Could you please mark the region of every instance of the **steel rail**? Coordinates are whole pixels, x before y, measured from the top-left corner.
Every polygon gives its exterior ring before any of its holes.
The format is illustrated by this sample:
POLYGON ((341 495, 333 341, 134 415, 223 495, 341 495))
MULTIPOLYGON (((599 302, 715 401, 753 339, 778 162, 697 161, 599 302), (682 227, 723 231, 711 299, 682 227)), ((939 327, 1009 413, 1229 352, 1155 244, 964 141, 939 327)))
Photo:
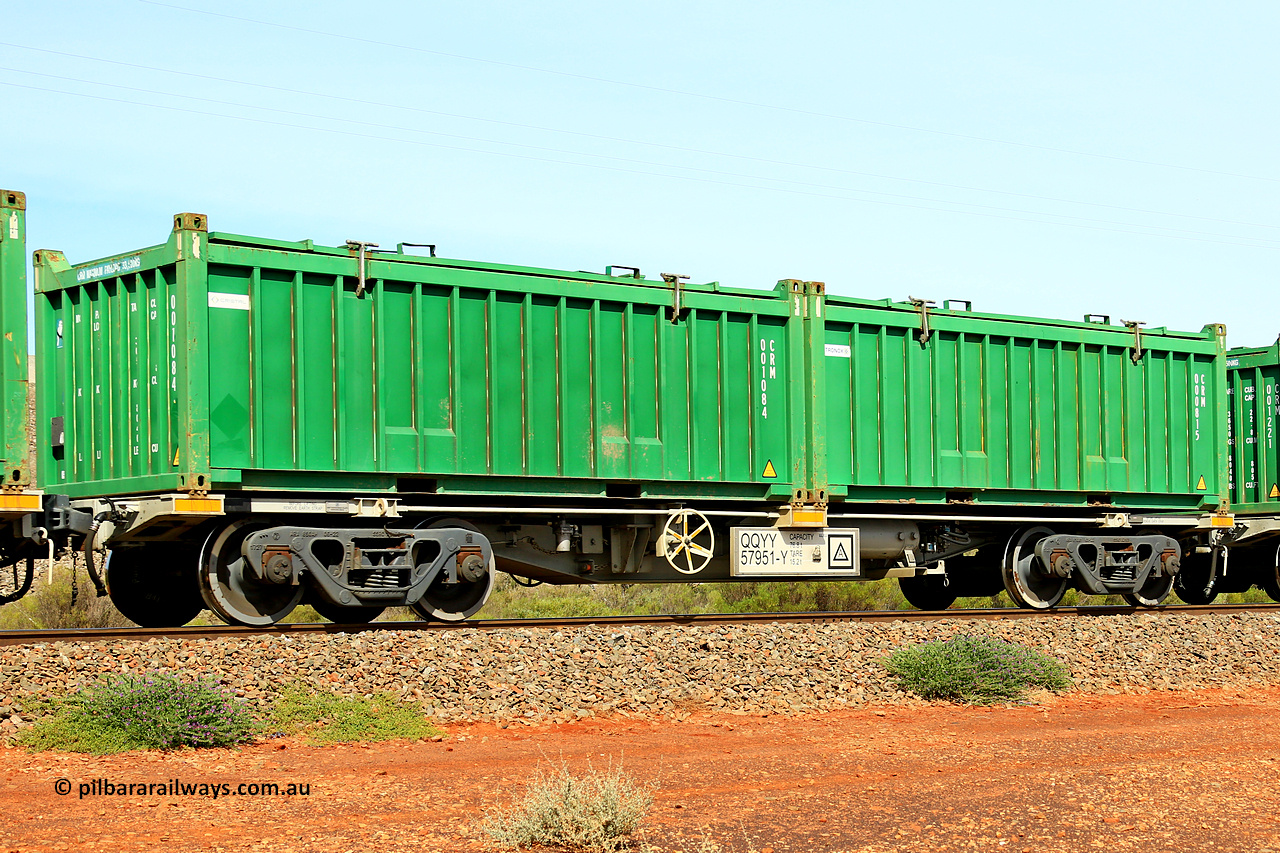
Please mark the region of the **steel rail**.
POLYGON ((331 623, 284 623, 263 627, 221 625, 155 629, 132 627, 119 628, 0 630, 0 646, 58 642, 86 642, 110 640, 143 640, 159 638, 201 639, 322 634, 347 634, 386 631, 423 631, 523 629, 568 629, 590 627, 697 626, 772 623, 806 623, 989 620, 1041 618, 1081 618, 1111 616, 1264 613, 1280 613, 1280 603, 1191 606, 1173 605, 1153 609, 1110 605, 1059 608, 1047 611, 1007 608, 930 611, 857 611, 786 613, 710 614, 667 614, 640 616, 609 616, 536 619, 473 620, 453 623, 410 621, 394 621, 344 625, 331 623))

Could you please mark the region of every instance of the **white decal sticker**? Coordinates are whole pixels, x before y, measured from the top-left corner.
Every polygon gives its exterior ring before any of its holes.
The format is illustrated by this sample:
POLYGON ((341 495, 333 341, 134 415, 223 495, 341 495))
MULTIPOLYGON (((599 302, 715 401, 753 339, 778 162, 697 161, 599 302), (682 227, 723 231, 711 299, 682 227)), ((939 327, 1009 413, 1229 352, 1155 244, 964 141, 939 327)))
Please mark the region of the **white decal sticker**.
POLYGON ((1193 441, 1201 441, 1201 413, 1207 405, 1207 374, 1193 374, 1192 402, 1193 408, 1193 441))
POLYGON ((77 282, 84 282, 101 278, 121 275, 125 273, 141 270, 141 255, 135 255, 130 257, 104 262, 96 266, 79 269, 76 275, 77 282))
POLYGON ((9 222, 9 239, 18 239, 19 233, 19 227, 17 213, 12 211, 9 222))
POLYGON ((246 294, 235 294, 210 291, 208 295, 208 305, 212 308, 223 308, 241 310, 250 310, 250 297, 246 294))
POLYGON ((839 344, 825 344, 825 356, 832 357, 851 358, 851 346, 839 344))
POLYGON ((776 348, 776 339, 759 338, 761 370, 760 391, 761 418, 768 419, 768 404, 769 380, 777 379, 776 348))
POLYGON ((734 577, 763 576, 792 577, 829 575, 860 576, 859 531, 854 528, 736 528, 731 528, 730 571, 734 577))

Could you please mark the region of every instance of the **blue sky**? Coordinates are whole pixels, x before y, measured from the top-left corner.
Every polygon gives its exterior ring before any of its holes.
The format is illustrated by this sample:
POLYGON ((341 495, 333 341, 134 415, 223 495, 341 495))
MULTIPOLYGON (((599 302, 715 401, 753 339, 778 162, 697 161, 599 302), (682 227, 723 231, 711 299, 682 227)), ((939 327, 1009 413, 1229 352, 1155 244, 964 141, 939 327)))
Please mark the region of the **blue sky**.
POLYGON ((622 264, 763 289, 782 277, 824 280, 833 293, 874 298, 970 298, 979 310, 1077 319, 1087 312, 1186 330, 1226 322, 1231 345, 1268 345, 1280 331, 1275 286, 1280 247, 1280 207, 1274 46, 1280 6, 1265 3, 1083 2, 1071 4, 903 2, 893 3, 444 3, 47 0, 6 6, 0 31, 0 99, 6 118, 0 185, 28 193, 30 247, 63 249, 74 263, 163 241, 175 211, 204 212, 213 229, 288 239, 436 242, 442 256, 580 269, 622 264))

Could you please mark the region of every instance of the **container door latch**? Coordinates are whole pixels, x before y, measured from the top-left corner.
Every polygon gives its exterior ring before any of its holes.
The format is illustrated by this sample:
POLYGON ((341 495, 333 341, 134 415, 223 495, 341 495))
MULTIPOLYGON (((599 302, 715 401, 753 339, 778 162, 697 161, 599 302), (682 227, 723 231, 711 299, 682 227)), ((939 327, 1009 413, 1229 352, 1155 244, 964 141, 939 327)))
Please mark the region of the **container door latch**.
POLYGON ((918 299, 909 295, 908 300, 919 312, 921 316, 921 322, 920 333, 918 337, 919 342, 923 345, 927 343, 932 333, 929 324, 929 308, 937 308, 935 300, 918 299))
POLYGON ((367 250, 379 248, 377 243, 347 240, 346 243, 347 249, 357 250, 358 267, 356 297, 362 297, 366 289, 367 277, 367 250))
POLYGON ((1143 351, 1142 347, 1141 330, 1141 326, 1145 325, 1145 321, 1126 321, 1122 319, 1122 324, 1131 330, 1134 335, 1134 344, 1131 353, 1131 360, 1134 365, 1138 364, 1141 360, 1143 351))
POLYGON ((688 275, 665 273, 660 273, 664 282, 672 286, 673 290, 673 303, 671 321, 673 324, 678 323, 683 309, 681 281, 690 279, 688 275))

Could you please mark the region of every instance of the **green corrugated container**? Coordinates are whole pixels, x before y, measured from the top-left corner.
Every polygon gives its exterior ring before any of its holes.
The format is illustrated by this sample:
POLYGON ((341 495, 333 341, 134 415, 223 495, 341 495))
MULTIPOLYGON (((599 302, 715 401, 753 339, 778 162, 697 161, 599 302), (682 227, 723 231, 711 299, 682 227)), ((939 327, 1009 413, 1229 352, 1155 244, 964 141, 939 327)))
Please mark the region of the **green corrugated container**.
POLYGON ((3 449, 3 481, 10 486, 27 486, 31 482, 29 458, 27 316, 26 196, 18 191, 0 190, 0 327, 3 331, 0 341, 0 410, 4 419, 0 426, 0 443, 3 449))
POLYGON ((1276 424, 1280 403, 1277 387, 1280 382, 1280 341, 1266 348, 1240 348, 1229 351, 1227 360, 1231 470, 1230 492, 1234 511, 1238 513, 1280 513, 1280 458, 1277 453, 1276 424))
POLYGON ((1072 322, 978 313, 916 303, 828 298, 821 368, 825 373, 827 471, 831 494, 852 501, 892 499, 983 504, 1111 504, 1121 507, 1197 509, 1220 505, 1226 497, 1225 415, 1220 404, 1225 386, 1224 329, 1208 325, 1201 333, 1180 333, 1098 322, 1072 322))
POLYGON ((210 233, 202 216, 181 213, 166 244, 71 267, 57 251, 36 253, 38 371, 41 428, 64 427, 64 446, 42 442, 39 473, 49 489, 76 496, 198 489, 351 490, 592 497, 788 499, 804 471, 786 466, 796 435, 786 378, 805 331, 803 318, 793 317, 791 283, 770 291, 732 291, 718 287, 410 256, 210 233))
POLYGON ((46 488, 75 497, 194 489, 374 492, 577 498, 901 501, 1197 509, 1221 504, 1226 492, 1225 360, 1221 327, 1186 333, 993 315, 883 301, 827 298, 821 284, 786 280, 770 291, 733 290, 709 285, 476 263, 211 233, 201 215, 180 214, 166 244, 71 267, 56 251, 36 253, 37 327, 41 479, 46 488), (65 445, 46 440, 61 429, 65 445))

